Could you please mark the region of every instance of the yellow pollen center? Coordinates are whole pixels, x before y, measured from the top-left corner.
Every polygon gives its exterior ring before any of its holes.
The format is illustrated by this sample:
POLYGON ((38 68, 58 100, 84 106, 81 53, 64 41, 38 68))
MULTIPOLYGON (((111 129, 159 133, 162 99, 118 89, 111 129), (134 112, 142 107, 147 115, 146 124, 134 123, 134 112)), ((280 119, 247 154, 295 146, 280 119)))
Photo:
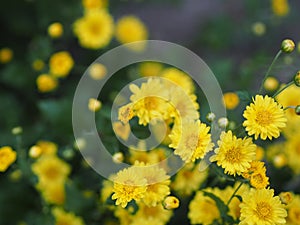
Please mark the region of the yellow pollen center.
POLYGON ((263 202, 259 202, 257 205, 256 209, 256 213, 259 218, 259 219, 266 220, 270 218, 272 213, 272 208, 269 203, 263 202))
POLYGON ((90 30, 91 34, 98 35, 101 31, 101 26, 100 28, 99 24, 95 23, 90 25, 90 30))
POLYGON ((185 144, 186 148, 190 150, 195 150, 198 144, 198 136, 194 134, 191 135, 186 139, 185 144))
POLYGON ((273 117, 271 113, 265 110, 257 112, 255 120, 259 125, 264 126, 270 125, 273 121, 273 117))
POLYGON ((241 158, 241 156, 240 149, 238 148, 234 148, 234 147, 230 149, 226 152, 225 159, 227 162, 232 163, 240 162, 241 158))
POLYGON ((144 104, 146 109, 148 110, 152 110, 157 109, 158 105, 158 98, 156 97, 145 97, 144 100, 144 104))

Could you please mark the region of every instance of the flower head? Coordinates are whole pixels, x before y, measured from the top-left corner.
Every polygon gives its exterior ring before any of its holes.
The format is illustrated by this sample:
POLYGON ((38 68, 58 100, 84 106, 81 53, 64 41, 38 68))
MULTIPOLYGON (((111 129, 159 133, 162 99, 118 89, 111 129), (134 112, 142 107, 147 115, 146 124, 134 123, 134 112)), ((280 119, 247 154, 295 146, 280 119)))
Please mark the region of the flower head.
POLYGON ((36 81, 37 87, 39 91, 43 93, 50 92, 56 89, 58 85, 58 82, 56 78, 47 74, 43 74, 39 75, 36 81))
POLYGON ((12 148, 8 146, 5 146, 0 148, 0 172, 2 172, 6 171, 9 166, 14 162, 15 162, 17 156, 16 152, 12 150, 12 148))
POLYGON ((285 127, 287 119, 286 119, 284 111, 280 105, 272 98, 268 96, 264 97, 260 95, 256 95, 251 104, 247 106, 245 111, 244 111, 243 115, 246 120, 243 122, 243 126, 245 126, 247 131, 249 135, 254 135, 255 139, 258 139, 259 135, 262 140, 266 140, 266 138, 272 139, 273 137, 278 138, 280 134, 281 129, 285 127))
POLYGON ((243 201, 240 205, 241 209, 241 214, 240 218, 241 220, 241 224, 246 224, 253 225, 257 224, 262 225, 276 224, 277 225, 286 223, 285 217, 288 216, 283 204, 281 204, 279 196, 274 196, 274 191, 271 189, 252 189, 248 192, 245 192, 242 196, 243 201))
POLYGON ((223 98, 224 103, 226 108, 227 109, 231 110, 237 107, 239 103, 239 98, 237 94, 233 92, 226 92, 228 93, 224 93, 223 98))
POLYGON ((70 212, 66 212, 62 209, 57 207, 52 210, 52 214, 54 215, 55 221, 55 225, 84 225, 83 219, 79 217, 74 214, 75 213, 70 212))
POLYGON ((61 77, 65 77, 68 75, 74 64, 73 58, 72 57, 69 53, 65 51, 61 51, 56 53, 51 56, 49 62, 50 72, 53 76, 61 78, 61 77))
POLYGON ((50 37, 54 38, 58 38, 62 36, 63 32, 63 27, 61 23, 56 22, 51 24, 50 24, 48 28, 48 33, 50 37))
POLYGON ((85 48, 96 49, 102 48, 108 45, 112 37, 114 25, 112 16, 105 10, 89 10, 84 16, 75 21, 73 29, 75 35, 78 37, 80 45, 85 48))
POLYGON ((7 63, 11 61, 13 57, 13 51, 9 48, 4 48, 0 49, 0 63, 4 63, 3 64, 7 63))
POLYGON ((219 147, 215 151, 215 155, 211 156, 210 160, 214 162, 216 161, 218 166, 220 166, 225 169, 225 173, 232 175, 236 175, 236 174, 240 175, 247 170, 250 166, 251 161, 255 158, 256 145, 252 143, 252 138, 243 138, 245 139, 238 138, 234 135, 233 135, 231 131, 227 132, 222 132, 220 139, 218 142, 219 147))

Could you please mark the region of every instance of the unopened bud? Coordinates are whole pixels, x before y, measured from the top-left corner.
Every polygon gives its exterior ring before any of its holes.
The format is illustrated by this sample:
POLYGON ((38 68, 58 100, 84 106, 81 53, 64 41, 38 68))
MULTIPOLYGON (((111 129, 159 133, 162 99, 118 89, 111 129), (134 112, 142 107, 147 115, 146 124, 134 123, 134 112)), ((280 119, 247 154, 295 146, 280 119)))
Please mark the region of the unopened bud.
POLYGON ((279 195, 280 199, 283 204, 287 204, 291 202, 293 197, 292 198, 292 194, 289 192, 281 192, 279 195))
POLYGON ((169 196, 167 197, 166 197, 163 203, 164 208, 167 209, 175 209, 179 207, 179 203, 180 203, 179 199, 173 196, 169 196))
POLYGON ((229 122, 227 118, 226 117, 222 117, 218 120, 218 124, 220 128, 226 128, 227 127, 229 122))
POLYGON ((297 105, 295 109, 295 113, 298 115, 300 115, 300 105, 297 105))
POLYGON ((285 39, 284 41, 283 39, 281 46, 281 50, 285 53, 290 53, 294 50, 295 46, 295 45, 294 41, 289 39, 285 39))
POLYGON ((42 153, 42 151, 41 147, 40 147, 36 145, 32 146, 29 150, 29 155, 30 157, 36 159, 34 158, 38 158, 42 153))
POLYGON ((18 126, 19 127, 14 127, 11 132, 12 132, 13 135, 20 135, 23 131, 22 127, 18 126))
POLYGON ((296 86, 300 87, 300 71, 299 71, 295 74, 294 78, 294 82, 296 86))
POLYGON ((210 112, 209 112, 206 117, 207 121, 209 122, 213 122, 214 121, 216 116, 215 115, 214 113, 210 112))
POLYGON ((113 160, 113 162, 118 163, 119 163, 123 162, 124 158, 124 156, 122 152, 117 152, 119 153, 115 153, 112 158, 113 160))

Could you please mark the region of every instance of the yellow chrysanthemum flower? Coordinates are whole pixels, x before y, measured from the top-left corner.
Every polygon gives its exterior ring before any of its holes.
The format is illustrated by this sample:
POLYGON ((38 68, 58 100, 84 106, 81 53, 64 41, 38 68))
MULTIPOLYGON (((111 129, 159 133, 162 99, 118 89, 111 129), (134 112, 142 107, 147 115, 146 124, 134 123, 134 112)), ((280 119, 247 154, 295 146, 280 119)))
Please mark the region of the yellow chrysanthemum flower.
POLYGON ((269 184, 269 178, 267 177, 265 172, 259 171, 257 172, 255 172, 250 175, 250 182, 251 186, 257 189, 261 189, 266 188, 269 184))
POLYGON ((112 177, 111 177, 107 180, 103 180, 102 185, 102 187, 100 193, 100 199, 102 203, 105 203, 109 197, 110 197, 113 192, 113 188, 114 184, 111 180, 114 178, 112 177))
POLYGON ((161 82, 160 79, 153 78, 149 78, 146 83, 142 83, 140 88, 134 84, 130 84, 129 88, 133 94, 129 97, 133 105, 133 110, 135 115, 139 117, 139 124, 146 125, 152 120, 159 119, 163 120, 168 118, 169 116, 167 112, 168 106, 167 102, 168 98, 168 91, 161 82))
POLYGON ((86 10, 101 9, 107 7, 108 3, 108 0, 82 0, 82 4, 83 6, 86 10))
POLYGON ((179 195, 184 197, 187 196, 191 195, 194 191, 198 190, 200 186, 206 179, 208 175, 208 170, 201 171, 200 172, 198 167, 193 164, 195 163, 189 163, 179 170, 179 171, 176 175, 174 180, 171 184, 171 189, 177 193, 179 195))
POLYGON ((286 224, 289 225, 299 225, 300 223, 300 196, 298 195, 293 195, 293 199, 291 201, 287 206, 288 213, 287 222, 286 224))
POLYGON ((266 140, 268 137, 271 141, 273 137, 278 138, 282 129, 286 126, 286 122, 287 120, 283 108, 272 98, 268 96, 264 97, 260 95, 256 95, 251 104, 247 106, 245 111, 244 111, 243 115, 246 120, 243 122, 243 126, 245 126, 247 131, 249 135, 254 135, 254 139, 258 139, 259 135, 262 140, 266 140))
POLYGON ((13 57, 13 51, 9 48, 4 48, 0 49, 0 63, 4 63, 3 64, 7 63, 11 61, 13 57))
POLYGON ((142 176, 141 172, 138 167, 130 167, 130 168, 119 171, 113 179, 114 183, 112 199, 115 200, 116 198, 116 205, 121 205, 121 207, 125 208, 130 201, 135 200, 140 200, 144 197, 147 190, 147 180, 142 176))
POLYGON ((130 120, 132 119, 135 114, 133 110, 133 104, 131 103, 128 104, 123 106, 119 108, 118 115, 118 120, 122 122, 123 124, 127 124, 129 121, 130 120))
POLYGON ((89 71, 88 71, 91 78, 96 79, 94 80, 99 80, 103 79, 106 75, 107 74, 107 70, 105 66, 103 64, 97 63, 92 64, 89 68, 89 71))
POLYGON ((5 146, 0 148, 0 172, 5 172, 10 165, 15 162, 17 155, 15 151, 14 152, 10 146, 5 146))
POLYGON ((285 224, 286 221, 285 218, 287 214, 283 204, 280 202, 280 198, 277 196, 274 197, 274 190, 270 189, 252 189, 248 192, 245 192, 242 196, 243 201, 240 205, 241 209, 241 214, 240 218, 241 222, 240 224, 255 225, 257 224, 262 225, 268 225, 272 224, 276 225, 285 224))
POLYGON ((42 74, 38 76, 36 82, 38 90, 43 93, 50 92, 56 89, 58 85, 58 82, 56 78, 47 74, 42 74))
POLYGON ((157 62, 144 62, 139 65, 139 71, 141 75, 141 76, 146 77, 155 76, 159 76, 161 72, 163 67, 161 63, 157 62))
MULTIPOLYGON (((215 201, 211 198, 207 196, 206 197, 202 191, 197 191, 195 196, 193 200, 190 202, 189 207, 188 217, 190 220, 192 225, 193 224, 197 224, 208 225, 212 224, 214 220, 219 220, 220 216, 220 213, 215 201)), ((209 192, 215 194, 216 190, 217 189, 205 188, 207 189, 203 189, 203 191, 209 192)))
POLYGON ((227 109, 231 110, 236 108, 238 106, 239 102, 239 98, 237 94, 233 92, 228 92, 223 94, 223 101, 226 108, 227 109))
POLYGON ((216 161, 218 166, 220 166, 225 169, 225 173, 236 176, 236 174, 240 175, 247 170, 250 166, 251 161, 255 159, 256 145, 252 143, 252 138, 243 138, 245 139, 238 138, 234 135, 233 135, 231 131, 226 132, 222 132, 220 139, 218 142, 219 147, 215 151, 215 155, 211 156, 210 161, 215 162, 216 161))
POLYGON ((102 102, 94 98, 90 98, 88 103, 88 107, 90 111, 95 112, 96 112, 100 110, 102 106, 102 102))
POLYGON ((65 162, 54 155, 50 155, 39 158, 33 165, 32 163, 32 170, 38 177, 38 181, 39 179, 37 186, 39 189, 43 189, 45 187, 50 184, 59 183, 64 183, 71 170, 69 165, 65 162))
POLYGON ((61 52, 54 53, 50 58, 49 63, 50 73, 54 76, 59 78, 66 77, 69 73, 72 68, 73 68, 74 64, 73 58, 72 57, 69 52, 65 51, 59 51, 61 52))
POLYGON ((171 177, 167 175, 165 170, 155 165, 150 166, 149 164, 141 163, 136 163, 135 165, 141 168, 137 168, 140 169, 143 177, 147 180, 147 190, 142 200, 145 204, 146 205, 150 207, 155 207, 157 204, 162 202, 166 196, 170 194, 170 190, 169 185, 171 183, 170 178, 171 177))
POLYGON ((57 207, 52 210, 52 214, 54 215, 55 221, 55 225, 84 225, 83 219, 79 217, 74 214, 75 213, 70 212, 66 212, 62 209, 57 207))
POLYGON ((279 82, 277 78, 270 76, 266 78, 266 81, 265 79, 263 86, 264 84, 264 89, 268 91, 275 91, 279 86, 279 82))
POLYGON ((98 49, 102 48, 106 46, 110 43, 113 33, 114 25, 112 16, 105 10, 89 10, 85 15, 85 16, 75 21, 73 29, 74 34, 78 37, 80 45, 83 47, 93 49, 98 49))
POLYGON ((169 136, 171 140, 171 144, 168 146, 175 149, 174 154, 179 155, 183 161, 187 162, 193 162, 197 159, 201 159, 204 158, 205 154, 211 150, 212 150, 213 144, 211 141, 211 136, 209 133, 210 127, 208 127, 204 124, 199 121, 200 120, 195 121, 191 120, 184 120, 182 124, 175 126, 169 136))
MULTIPOLYGON (((186 92, 189 94, 191 94, 193 93, 195 89, 193 81, 187 74, 180 70, 176 68, 165 68, 161 73, 161 77, 165 78, 173 82, 180 87, 186 92)), ((167 83, 164 85, 168 86, 169 84, 167 83)))
POLYGON ((48 33, 50 37, 54 38, 58 38, 62 36, 63 32, 63 27, 61 23, 57 22, 50 24, 48 28, 48 33))
POLYGON ((42 152, 41 151, 41 155, 45 156, 46 155, 55 155, 57 152, 58 148, 57 144, 56 144, 53 142, 43 140, 39 140, 36 144, 36 146, 40 147, 42 152))
MULTIPOLYGON (((133 42, 146 40, 148 37, 148 32, 146 27, 142 21, 138 18, 137 17, 132 15, 128 15, 123 17, 117 21, 115 34, 116 38, 120 43, 124 44, 133 42)), ((145 46, 143 45, 134 45, 131 49, 134 50, 138 51, 143 50, 145 46)))
POLYGON ((65 201, 65 188, 64 183, 58 183, 50 184, 50 182, 47 186, 40 190, 44 199, 47 203, 59 205, 62 205, 65 201))
POLYGON ((272 9, 273 13, 277 16, 286 16, 289 12, 289 5, 288 0, 272 0, 272 9))

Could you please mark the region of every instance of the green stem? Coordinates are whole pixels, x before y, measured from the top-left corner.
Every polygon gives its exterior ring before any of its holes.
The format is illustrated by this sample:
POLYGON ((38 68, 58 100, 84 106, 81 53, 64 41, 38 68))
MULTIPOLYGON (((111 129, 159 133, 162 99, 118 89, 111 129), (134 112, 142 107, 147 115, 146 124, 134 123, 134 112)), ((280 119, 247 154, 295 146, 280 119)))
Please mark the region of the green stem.
POLYGON ((274 98, 283 91, 287 88, 293 84, 294 84, 294 81, 292 81, 290 82, 282 88, 280 89, 274 94, 273 95, 272 97, 274 98))
POLYGON ((281 51, 280 49, 274 58, 265 75, 259 90, 259 94, 260 93, 262 92, 264 83, 268 76, 269 76, 272 69, 275 63, 281 54, 282 53, 282 49, 281 51))
POLYGON ((241 182, 237 188, 235 190, 228 201, 226 205, 227 206, 228 206, 236 194, 239 189, 240 189, 243 184, 243 182, 241 182))

